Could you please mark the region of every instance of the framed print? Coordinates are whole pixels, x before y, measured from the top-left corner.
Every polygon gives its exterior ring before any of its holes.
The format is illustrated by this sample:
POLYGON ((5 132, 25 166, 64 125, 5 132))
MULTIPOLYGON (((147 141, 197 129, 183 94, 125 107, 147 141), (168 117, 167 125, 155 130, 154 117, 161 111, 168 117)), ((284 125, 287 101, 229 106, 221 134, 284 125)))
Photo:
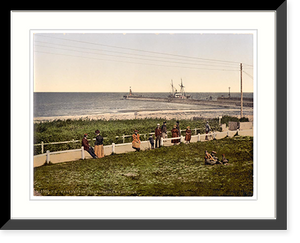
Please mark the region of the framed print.
POLYGON ((286 1, 282 1, 262 10, 257 6, 235 9, 228 5, 222 9, 208 9, 172 11, 159 10, 120 11, 11 11, 11 160, 6 172, 12 176, 6 181, 8 192, 7 215, 3 218, 2 229, 147 229, 151 230, 182 229, 286 229, 287 216, 286 191, 286 128, 286 102, 286 1), (19 130, 29 132, 21 138, 29 142, 23 146, 18 145, 19 130))

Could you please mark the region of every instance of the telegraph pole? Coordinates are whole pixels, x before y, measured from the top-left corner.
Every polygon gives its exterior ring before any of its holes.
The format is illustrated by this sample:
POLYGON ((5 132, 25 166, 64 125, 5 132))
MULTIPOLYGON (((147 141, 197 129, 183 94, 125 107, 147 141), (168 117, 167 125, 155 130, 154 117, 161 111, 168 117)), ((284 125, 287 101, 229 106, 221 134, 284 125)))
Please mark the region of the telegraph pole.
POLYGON ((241 89, 241 119, 243 116, 243 98, 242 83, 242 63, 240 63, 240 75, 241 89))

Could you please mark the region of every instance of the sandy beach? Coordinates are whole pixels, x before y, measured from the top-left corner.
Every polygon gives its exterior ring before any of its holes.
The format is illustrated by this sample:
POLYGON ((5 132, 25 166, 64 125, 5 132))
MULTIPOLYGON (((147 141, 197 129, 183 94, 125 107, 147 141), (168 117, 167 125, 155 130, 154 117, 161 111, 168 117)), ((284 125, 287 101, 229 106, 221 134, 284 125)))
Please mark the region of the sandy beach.
MULTIPOLYGON (((148 111, 138 111, 134 112, 134 111, 123 113, 115 112, 117 113, 94 114, 90 115, 90 114, 74 116, 66 116, 44 117, 36 117, 32 120, 35 122, 43 122, 56 120, 60 119, 61 120, 65 120, 69 119, 74 120, 78 119, 105 120, 123 120, 134 119, 157 118, 162 118, 166 120, 177 119, 193 119, 194 117, 199 118, 209 118, 207 119, 215 118, 226 115, 235 116, 240 118, 240 109, 236 108, 232 108, 228 109, 216 109, 210 110, 206 109, 200 110, 170 110, 148 111)), ((248 118, 250 122, 253 121, 253 108, 244 108, 244 116, 248 118)))

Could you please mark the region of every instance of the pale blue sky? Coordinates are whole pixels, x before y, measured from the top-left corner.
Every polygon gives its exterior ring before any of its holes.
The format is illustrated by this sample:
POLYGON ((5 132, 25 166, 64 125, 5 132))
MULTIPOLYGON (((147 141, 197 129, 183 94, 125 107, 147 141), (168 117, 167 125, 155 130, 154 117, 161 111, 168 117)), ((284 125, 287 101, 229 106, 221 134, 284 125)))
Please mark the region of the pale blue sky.
POLYGON ((243 63, 243 88, 243 92, 253 92, 253 86, 253 38, 253 34, 242 34, 174 33, 92 33, 36 33, 33 38, 34 60, 34 92, 127 92, 130 85, 135 92, 169 92, 171 79, 177 87, 182 78, 187 92, 228 92, 228 87, 231 87, 231 92, 240 92, 240 80, 239 63, 243 63))

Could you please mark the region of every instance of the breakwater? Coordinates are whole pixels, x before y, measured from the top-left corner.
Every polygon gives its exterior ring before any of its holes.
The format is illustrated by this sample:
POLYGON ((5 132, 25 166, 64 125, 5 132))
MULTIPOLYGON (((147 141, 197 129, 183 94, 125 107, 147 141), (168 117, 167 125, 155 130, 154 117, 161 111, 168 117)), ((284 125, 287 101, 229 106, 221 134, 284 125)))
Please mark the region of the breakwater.
MULTIPOLYGON (((223 107, 228 107, 226 108, 233 107, 241 106, 240 99, 223 98, 219 98, 216 100, 206 100, 190 99, 170 98, 151 97, 137 96, 131 96, 127 95, 122 97, 126 100, 147 101, 160 102, 173 103, 177 103, 195 105, 205 105, 223 107)), ((243 100, 243 106, 246 107, 253 107, 253 99, 245 98, 243 100)))

